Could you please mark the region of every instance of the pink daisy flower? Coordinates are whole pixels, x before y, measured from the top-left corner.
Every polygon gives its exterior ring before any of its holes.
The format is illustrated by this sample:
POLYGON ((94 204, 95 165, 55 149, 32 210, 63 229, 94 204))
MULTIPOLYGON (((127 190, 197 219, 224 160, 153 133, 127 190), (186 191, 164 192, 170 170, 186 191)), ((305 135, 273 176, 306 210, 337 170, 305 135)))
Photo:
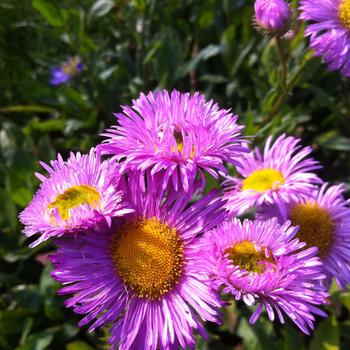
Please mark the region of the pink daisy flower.
POLYGON ((65 162, 59 154, 57 160, 51 161, 51 166, 41 162, 42 167, 48 172, 48 177, 38 173, 36 175, 42 182, 32 201, 19 216, 21 221, 25 226, 22 232, 29 237, 36 234, 40 235, 38 239, 29 246, 33 247, 54 236, 61 236, 66 233, 75 233, 104 221, 110 226, 113 217, 121 216, 131 211, 123 201, 122 194, 117 185, 119 181, 115 165, 110 161, 101 162, 100 156, 92 148, 90 153, 85 155, 71 153, 69 158, 65 162))
POLYGON ((102 135, 108 138, 99 146, 102 152, 113 155, 121 161, 121 171, 135 170, 150 171, 152 175, 161 171, 164 173, 162 185, 166 186, 170 178, 176 190, 180 185, 187 193, 198 176, 205 180, 203 172, 207 172, 217 179, 219 172, 224 175, 227 171, 223 163, 227 162, 237 165, 241 154, 247 150, 242 144, 242 138, 241 134, 243 127, 237 124, 238 116, 218 107, 212 100, 206 101, 204 96, 198 92, 193 95, 186 93, 181 93, 175 90, 170 93, 164 90, 155 93, 141 94, 139 98, 133 101, 132 106, 122 106, 123 112, 116 114, 118 125, 113 126, 102 135))
POLYGON ((308 156, 312 151, 312 147, 301 147, 299 139, 282 134, 273 144, 271 135, 267 140, 263 153, 257 149, 249 155, 245 156, 240 167, 236 167, 240 177, 228 177, 226 183, 227 187, 224 196, 227 201, 226 207, 231 216, 243 214, 247 209, 266 204, 275 204, 281 207, 293 200, 307 196, 317 183, 322 182, 312 171, 320 168, 319 163, 308 156))
POLYGON ((140 180, 130 174, 126 192, 134 212, 123 219, 123 224, 101 233, 88 232, 75 241, 67 237, 57 240, 58 250, 53 259, 55 269, 51 275, 65 286, 59 294, 74 294, 66 302, 66 306, 72 307, 76 313, 86 315, 78 325, 82 326, 92 321, 89 331, 105 325, 111 325, 109 343, 112 349, 129 350, 194 348, 195 341, 193 331, 198 332, 206 338, 206 332, 199 319, 218 322, 218 309, 222 304, 219 297, 207 283, 203 267, 198 262, 199 249, 197 236, 221 222, 223 218, 222 201, 213 191, 194 204, 189 206, 190 197, 183 192, 164 191, 159 184, 159 177, 148 176, 145 191, 141 191, 140 180))
POLYGON ((202 240, 203 264, 207 270, 207 274, 213 281, 213 286, 217 288, 223 288, 223 292, 230 294, 237 300, 242 300, 248 305, 258 305, 250 319, 250 323, 255 323, 265 307, 270 321, 274 321, 276 314, 281 323, 285 323, 283 313, 287 315, 304 333, 309 334, 309 330, 314 328, 315 319, 313 314, 327 316, 317 306, 325 303, 327 295, 321 282, 326 277, 322 273, 322 264, 316 254, 318 249, 312 248, 300 251, 306 244, 294 238, 298 228, 290 226, 290 222, 280 225, 276 218, 266 221, 252 221, 246 220, 242 223, 236 219, 232 222, 226 222, 217 228, 205 234, 202 240))
POLYGON ((259 212, 258 216, 262 218, 277 217, 281 223, 287 220, 291 220, 292 224, 300 226, 297 236, 301 241, 305 242, 307 247, 317 247, 319 256, 323 264, 324 271, 330 281, 331 277, 334 277, 339 286, 344 289, 350 282, 350 202, 343 197, 344 190, 344 185, 330 186, 324 183, 320 189, 316 189, 307 197, 301 199, 288 205, 285 211, 280 211, 278 207, 274 206, 263 207, 259 212))

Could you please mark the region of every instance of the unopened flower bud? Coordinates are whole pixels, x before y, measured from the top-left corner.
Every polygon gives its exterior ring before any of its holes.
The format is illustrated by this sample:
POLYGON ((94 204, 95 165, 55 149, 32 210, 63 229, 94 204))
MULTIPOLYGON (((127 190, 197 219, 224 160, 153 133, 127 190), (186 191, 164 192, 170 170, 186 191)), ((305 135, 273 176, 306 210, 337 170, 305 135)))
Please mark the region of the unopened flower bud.
POLYGON ((288 3, 283 0, 256 0, 254 6, 255 14, 254 21, 259 31, 261 31, 265 34, 269 36, 282 36, 288 31, 292 17, 292 13, 288 3))

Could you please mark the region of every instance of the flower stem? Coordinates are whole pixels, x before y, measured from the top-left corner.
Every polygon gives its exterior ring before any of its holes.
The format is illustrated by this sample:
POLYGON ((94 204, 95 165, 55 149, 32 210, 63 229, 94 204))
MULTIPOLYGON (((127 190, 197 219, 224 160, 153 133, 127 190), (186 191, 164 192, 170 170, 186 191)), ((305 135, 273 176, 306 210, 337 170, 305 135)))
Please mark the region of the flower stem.
POLYGON ((270 109, 270 111, 264 119, 262 123, 262 124, 266 124, 268 122, 276 115, 279 110, 287 100, 289 98, 290 94, 291 91, 299 79, 303 72, 309 61, 309 57, 304 57, 304 61, 303 62, 300 66, 299 68, 287 83, 286 82, 285 88, 282 93, 277 99, 270 109))
POLYGON ((286 87, 287 70, 286 59, 286 58, 283 47, 283 44, 281 38, 277 37, 276 38, 276 44, 278 53, 280 58, 281 64, 281 77, 282 87, 284 91, 286 87))

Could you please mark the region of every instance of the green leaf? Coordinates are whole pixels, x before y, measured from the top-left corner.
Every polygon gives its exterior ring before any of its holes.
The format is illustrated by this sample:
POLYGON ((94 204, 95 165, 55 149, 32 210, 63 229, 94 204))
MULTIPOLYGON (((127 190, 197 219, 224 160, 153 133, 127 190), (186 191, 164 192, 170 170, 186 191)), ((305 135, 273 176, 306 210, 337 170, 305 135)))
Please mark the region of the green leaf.
POLYGON ((59 9, 54 5, 52 1, 46 0, 32 0, 32 5, 36 10, 40 12, 43 17, 53 26, 61 26, 63 25, 63 21, 59 9))
POLYGON ((82 341, 75 341, 66 345, 66 350, 93 350, 93 348, 89 345, 86 343, 82 341))
POLYGON ((338 324, 335 315, 330 315, 327 319, 323 320, 317 327, 314 333, 314 335, 310 345, 310 350, 340 350, 340 333, 338 324))
POLYGON ((35 333, 30 335, 27 340, 26 344, 16 348, 16 350, 42 350, 49 349, 49 347, 52 342, 54 335, 54 334, 57 330, 57 328, 50 328, 41 332, 35 333))
POLYGON ((11 197, 14 202, 15 203, 20 206, 23 207, 27 205, 30 201, 32 196, 32 194, 27 188, 23 187, 20 188, 15 190, 11 193, 11 197))
POLYGON ((212 57, 217 55, 222 52, 222 48, 220 45, 216 45, 210 44, 202 50, 193 58, 185 64, 180 67, 178 72, 178 76, 183 77, 187 75, 190 71, 195 70, 198 65, 201 61, 205 61, 212 57))
POLYGON ((0 113, 43 113, 48 114, 46 113, 52 114, 56 114, 59 112, 58 111, 50 107, 43 106, 37 105, 14 105, 16 106, 11 106, 1 107, 0 109, 0 113))
POLYGON ((274 345, 271 342, 270 336, 271 330, 271 323, 261 318, 259 320, 256 324, 253 325, 249 324, 248 320, 245 317, 240 320, 239 325, 237 329, 237 334, 243 338, 243 342, 245 350, 271 350, 275 349, 274 345))
POLYGON ((89 14, 89 19, 93 18, 94 17, 101 17, 109 13, 110 11, 114 6, 114 2, 111 0, 97 0, 92 6, 90 9, 89 14))

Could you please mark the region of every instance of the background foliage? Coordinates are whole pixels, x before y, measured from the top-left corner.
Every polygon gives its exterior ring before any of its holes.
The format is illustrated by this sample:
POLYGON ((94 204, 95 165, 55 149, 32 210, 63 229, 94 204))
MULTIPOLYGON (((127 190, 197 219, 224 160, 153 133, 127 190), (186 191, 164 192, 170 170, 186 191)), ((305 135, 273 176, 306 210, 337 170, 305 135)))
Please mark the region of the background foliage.
MULTIPOLYGON (((115 122, 112 112, 119 111, 119 105, 128 103, 142 91, 164 88, 186 91, 200 90, 224 107, 229 107, 241 116, 239 121, 246 125, 245 135, 256 135, 254 142, 259 145, 270 134, 286 133, 302 137, 305 144, 313 144, 315 155, 324 167, 320 175, 330 182, 345 182, 349 189, 350 159, 349 80, 342 78, 338 72, 329 73, 321 62, 306 51, 308 42, 303 38, 303 26, 296 23, 297 32, 284 42, 287 61, 287 77, 284 83, 275 41, 261 38, 252 26, 252 0, 162 0, 96 0, 0 0, 0 326, 0 349, 32 350, 57 349, 77 350, 104 349, 106 334, 102 331, 88 335, 85 328, 81 330, 76 327, 78 318, 63 307, 64 298, 56 296, 57 285, 49 276, 51 267, 45 255, 54 248, 48 244, 29 250, 17 218, 18 214, 30 200, 38 185, 33 173, 39 171, 38 160, 49 161, 59 152, 67 156, 70 150, 83 152, 102 140, 98 135, 107 126, 115 122), (85 70, 68 85, 53 87, 48 84, 50 69, 64 60, 69 55, 79 55, 84 63, 85 70)), ((206 325, 210 332, 210 342, 199 340, 197 349, 295 350, 350 349, 350 292, 341 293, 333 286, 328 319, 320 320, 312 337, 303 336, 293 325, 280 326, 263 319, 254 327, 248 326, 248 313, 243 305, 232 305, 222 326, 206 325)))

